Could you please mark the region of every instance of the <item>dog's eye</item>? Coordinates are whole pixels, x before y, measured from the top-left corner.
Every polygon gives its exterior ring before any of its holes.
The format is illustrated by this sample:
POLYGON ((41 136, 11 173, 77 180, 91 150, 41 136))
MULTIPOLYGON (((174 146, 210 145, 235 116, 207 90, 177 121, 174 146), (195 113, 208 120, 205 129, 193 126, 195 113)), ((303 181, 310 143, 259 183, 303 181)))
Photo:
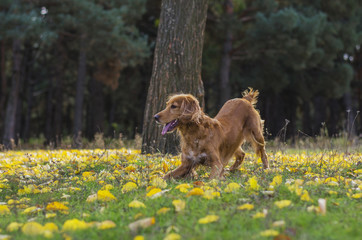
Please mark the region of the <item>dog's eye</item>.
POLYGON ((171 109, 174 109, 178 107, 175 105, 171 105, 171 109))

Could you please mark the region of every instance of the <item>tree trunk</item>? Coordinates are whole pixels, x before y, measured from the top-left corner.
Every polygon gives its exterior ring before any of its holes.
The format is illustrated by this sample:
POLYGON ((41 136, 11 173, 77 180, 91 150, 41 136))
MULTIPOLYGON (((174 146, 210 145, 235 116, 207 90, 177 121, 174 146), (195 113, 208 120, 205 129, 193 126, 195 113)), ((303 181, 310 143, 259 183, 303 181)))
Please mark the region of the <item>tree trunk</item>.
POLYGON ((103 88, 103 84, 92 77, 91 76, 89 83, 89 93, 91 97, 90 97, 89 101, 88 120, 88 132, 87 134, 89 139, 93 139, 96 133, 102 133, 104 130, 103 126, 104 116, 104 105, 103 88))
POLYGON ((82 35, 80 40, 79 61, 78 72, 78 76, 76 88, 75 109, 74 118, 73 141, 73 147, 79 148, 82 144, 81 139, 82 131, 83 107, 84 93, 86 77, 86 51, 85 42, 86 40, 84 35, 82 35))
POLYGON ((160 25, 159 26, 156 44, 152 74, 149 88, 147 98, 144 116, 142 152, 144 153, 159 152, 176 154, 178 151, 178 138, 175 133, 166 135, 166 137, 161 135, 161 126, 156 124, 153 115, 165 107, 165 103, 167 98, 170 94, 183 92, 195 95, 203 106, 204 90, 201 75, 202 52, 207 11, 208 0, 182 0, 178 1, 168 0, 163 0, 161 7, 160 25))
MULTIPOLYGON (((5 46, 5 40, 2 40, 1 43, 1 49, 0 56, 1 58, 0 63, 1 73, 0 78, 1 76, 0 94, 0 116, 3 116, 3 111, 5 104, 7 87, 7 83, 5 67, 5 53, 6 55, 5 46)), ((2 120, 1 118, 0 123, 2 120)), ((1 122, 0 125, 1 127, 1 122)))
MULTIPOLYGON (((220 96, 219 107, 221 107, 226 101, 230 99, 231 94, 230 79, 231 54, 232 46, 232 35, 231 26, 228 24, 224 27, 228 28, 226 30, 225 40, 223 45, 223 49, 221 61, 220 74, 220 96)), ((225 18, 227 19, 231 19, 233 14, 233 5, 232 0, 225 0, 224 4, 225 12, 225 18)))
POLYGON ((66 56, 61 42, 59 42, 57 48, 59 52, 59 63, 58 61, 55 67, 56 72, 55 81, 54 97, 55 101, 54 108, 54 121, 53 119, 54 124, 53 128, 54 134, 53 132, 54 138, 54 146, 55 148, 59 146, 60 146, 61 142, 62 132, 63 108, 63 104, 64 72, 64 67, 66 56))
POLYGON ((7 104, 6 111, 4 126, 4 130, 3 143, 6 149, 12 148, 12 144, 15 140, 16 111, 18 103, 19 93, 19 89, 21 73, 21 45, 20 40, 14 40, 13 45, 13 74, 11 83, 11 87, 7 104))

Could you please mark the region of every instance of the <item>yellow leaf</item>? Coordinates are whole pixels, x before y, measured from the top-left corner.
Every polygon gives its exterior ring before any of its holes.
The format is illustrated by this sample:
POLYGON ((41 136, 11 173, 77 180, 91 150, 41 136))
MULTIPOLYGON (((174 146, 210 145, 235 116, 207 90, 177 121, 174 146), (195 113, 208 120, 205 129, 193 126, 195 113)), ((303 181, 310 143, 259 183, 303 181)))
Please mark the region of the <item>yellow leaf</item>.
POLYGON ((252 204, 245 203, 247 204, 244 204, 238 207, 239 210, 252 210, 254 207, 254 205, 252 204))
POLYGON ((358 199, 362 197, 362 193, 357 193, 352 195, 351 194, 351 198, 353 198, 358 199))
POLYGON ((163 189, 167 187, 167 182, 163 179, 159 177, 156 177, 152 179, 150 184, 152 185, 150 186, 154 186, 154 187, 163 189))
POLYGON ((254 214, 253 217, 255 219, 261 218, 265 218, 266 216, 267 215, 263 212, 258 212, 254 214))
POLYGON ((117 198, 111 193, 107 190, 99 190, 97 193, 97 197, 98 201, 104 201, 104 202, 117 200, 117 198))
POLYGON ((155 218, 153 217, 149 218, 147 218, 141 219, 130 224, 128 226, 132 232, 136 232, 139 228, 140 229, 146 228, 155 224, 155 218))
POLYGON ((122 193, 126 193, 134 190, 138 188, 136 183, 132 182, 130 182, 126 183, 125 185, 123 185, 122 189, 122 193))
POLYGON ((279 233, 279 232, 275 230, 271 229, 263 231, 260 233, 261 236, 266 237, 274 237, 280 234, 279 233))
POLYGON ((39 223, 35 222, 27 222, 29 223, 25 223, 22 227, 22 232, 26 235, 33 236, 42 235, 44 231, 44 227, 39 223))
POLYGON ((225 189, 223 190, 228 193, 236 191, 240 189, 240 185, 238 183, 232 182, 233 183, 229 183, 225 189))
POLYGON ((58 232, 59 230, 58 226, 55 224, 51 222, 47 223, 46 223, 43 228, 45 228, 43 229, 51 232, 58 232))
POLYGON ((164 239, 165 240, 180 240, 181 238, 181 236, 179 234, 175 233, 171 233, 167 235, 164 239))
POLYGON ((56 216, 58 214, 54 213, 46 213, 45 218, 51 218, 56 216))
POLYGON ((179 184, 179 185, 174 188, 176 189, 180 189, 178 190, 182 192, 186 192, 189 190, 186 190, 192 187, 190 184, 179 184))
POLYGON ((51 210, 54 211, 65 211, 69 209, 68 207, 63 204, 59 202, 51 202, 53 203, 49 203, 46 208, 47 211, 51 210))
POLYGON ((151 197, 156 194, 162 191, 162 190, 158 188, 154 188, 150 190, 146 195, 147 197, 151 197))
POLYGON ((260 189, 260 186, 258 185, 257 178, 254 176, 255 177, 249 178, 248 183, 248 190, 251 191, 256 191, 260 189))
POLYGON ((6 206, 8 205, 0 205, 0 215, 5 215, 10 214, 10 209, 6 206))
POLYGON ((201 188, 196 188, 198 187, 194 188, 188 192, 187 196, 201 196, 205 193, 204 192, 201 188))
POLYGON ((89 228, 89 226, 85 221, 76 219, 70 219, 72 220, 67 220, 63 225, 62 230, 65 231, 72 231, 83 230, 89 228))
POLYGON ((274 202, 274 206, 275 204, 278 208, 282 208, 287 207, 291 205, 291 201, 289 200, 280 200, 282 201, 278 201, 274 202))
POLYGON ((220 197, 220 193, 216 191, 210 190, 206 190, 203 196, 203 197, 210 200, 210 199, 214 199, 216 197, 220 197))
POLYGON ((303 190, 303 194, 301 196, 301 200, 304 201, 311 201, 311 199, 308 192, 305 190, 303 190))
POLYGON ((142 235, 139 235, 135 236, 133 240, 144 240, 144 237, 142 235))
POLYGON ((186 203, 185 205, 185 201, 181 200, 175 200, 171 203, 174 205, 176 212, 178 212, 182 211, 185 207, 186 203))
POLYGON ((17 231, 19 228, 23 226, 23 223, 14 222, 10 223, 7 227, 6 230, 9 232, 17 231))
POLYGON ((213 222, 215 222, 219 220, 219 216, 215 215, 207 215, 207 216, 198 220, 198 223, 201 224, 207 224, 213 222))
POLYGON ((113 221, 107 220, 105 221, 104 221, 98 224, 97 227, 100 230, 104 230, 112 228, 115 228, 116 226, 116 225, 113 221))
POLYGON ((146 208, 146 205, 144 203, 137 200, 132 200, 134 201, 130 202, 128 206, 132 208, 146 208))
POLYGON ((282 182, 282 176, 280 175, 278 175, 274 177, 271 184, 269 185, 272 185, 274 187, 280 185, 282 182))
POLYGON ((157 215, 159 215, 167 213, 170 209, 171 208, 162 207, 164 208, 162 208, 157 211, 157 215))

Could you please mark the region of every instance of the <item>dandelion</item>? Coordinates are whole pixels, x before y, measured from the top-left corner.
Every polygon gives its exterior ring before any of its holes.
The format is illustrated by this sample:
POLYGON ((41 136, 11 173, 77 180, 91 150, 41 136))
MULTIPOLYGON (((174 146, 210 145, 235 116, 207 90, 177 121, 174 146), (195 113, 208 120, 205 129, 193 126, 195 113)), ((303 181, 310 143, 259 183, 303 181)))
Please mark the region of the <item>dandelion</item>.
POLYGON ((68 207, 63 204, 59 202, 51 202, 53 203, 49 203, 46 208, 47 211, 65 211, 69 209, 68 207))
POLYGON ((68 231, 72 232, 73 231, 84 230, 88 228, 89 228, 89 223, 88 225, 85 221, 76 219, 72 219, 64 222, 62 229, 64 231, 68 231))

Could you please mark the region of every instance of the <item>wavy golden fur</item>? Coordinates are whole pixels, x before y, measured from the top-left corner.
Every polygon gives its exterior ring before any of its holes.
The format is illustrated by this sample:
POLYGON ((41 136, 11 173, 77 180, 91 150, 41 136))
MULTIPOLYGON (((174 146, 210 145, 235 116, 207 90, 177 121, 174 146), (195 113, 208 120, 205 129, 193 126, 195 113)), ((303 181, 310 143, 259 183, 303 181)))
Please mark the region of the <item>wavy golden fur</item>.
POLYGON ((224 168, 232 157, 235 156, 235 161, 229 170, 237 170, 245 157, 245 153, 240 146, 246 141, 250 142, 254 148, 257 154, 261 156, 264 168, 269 168, 267 157, 265 150, 265 143, 263 135, 263 123, 258 112, 254 107, 257 102, 259 92, 250 88, 243 92, 243 97, 234 99, 227 101, 214 118, 211 118, 201 111, 198 100, 193 96, 189 94, 180 94, 171 96, 166 104, 166 108, 155 115, 155 119, 160 123, 165 125, 163 134, 177 129, 181 139, 181 149, 182 153, 180 166, 164 176, 165 179, 174 178, 178 178, 196 174, 195 169, 198 165, 206 165, 211 167, 210 178, 219 178, 223 177, 224 168))

